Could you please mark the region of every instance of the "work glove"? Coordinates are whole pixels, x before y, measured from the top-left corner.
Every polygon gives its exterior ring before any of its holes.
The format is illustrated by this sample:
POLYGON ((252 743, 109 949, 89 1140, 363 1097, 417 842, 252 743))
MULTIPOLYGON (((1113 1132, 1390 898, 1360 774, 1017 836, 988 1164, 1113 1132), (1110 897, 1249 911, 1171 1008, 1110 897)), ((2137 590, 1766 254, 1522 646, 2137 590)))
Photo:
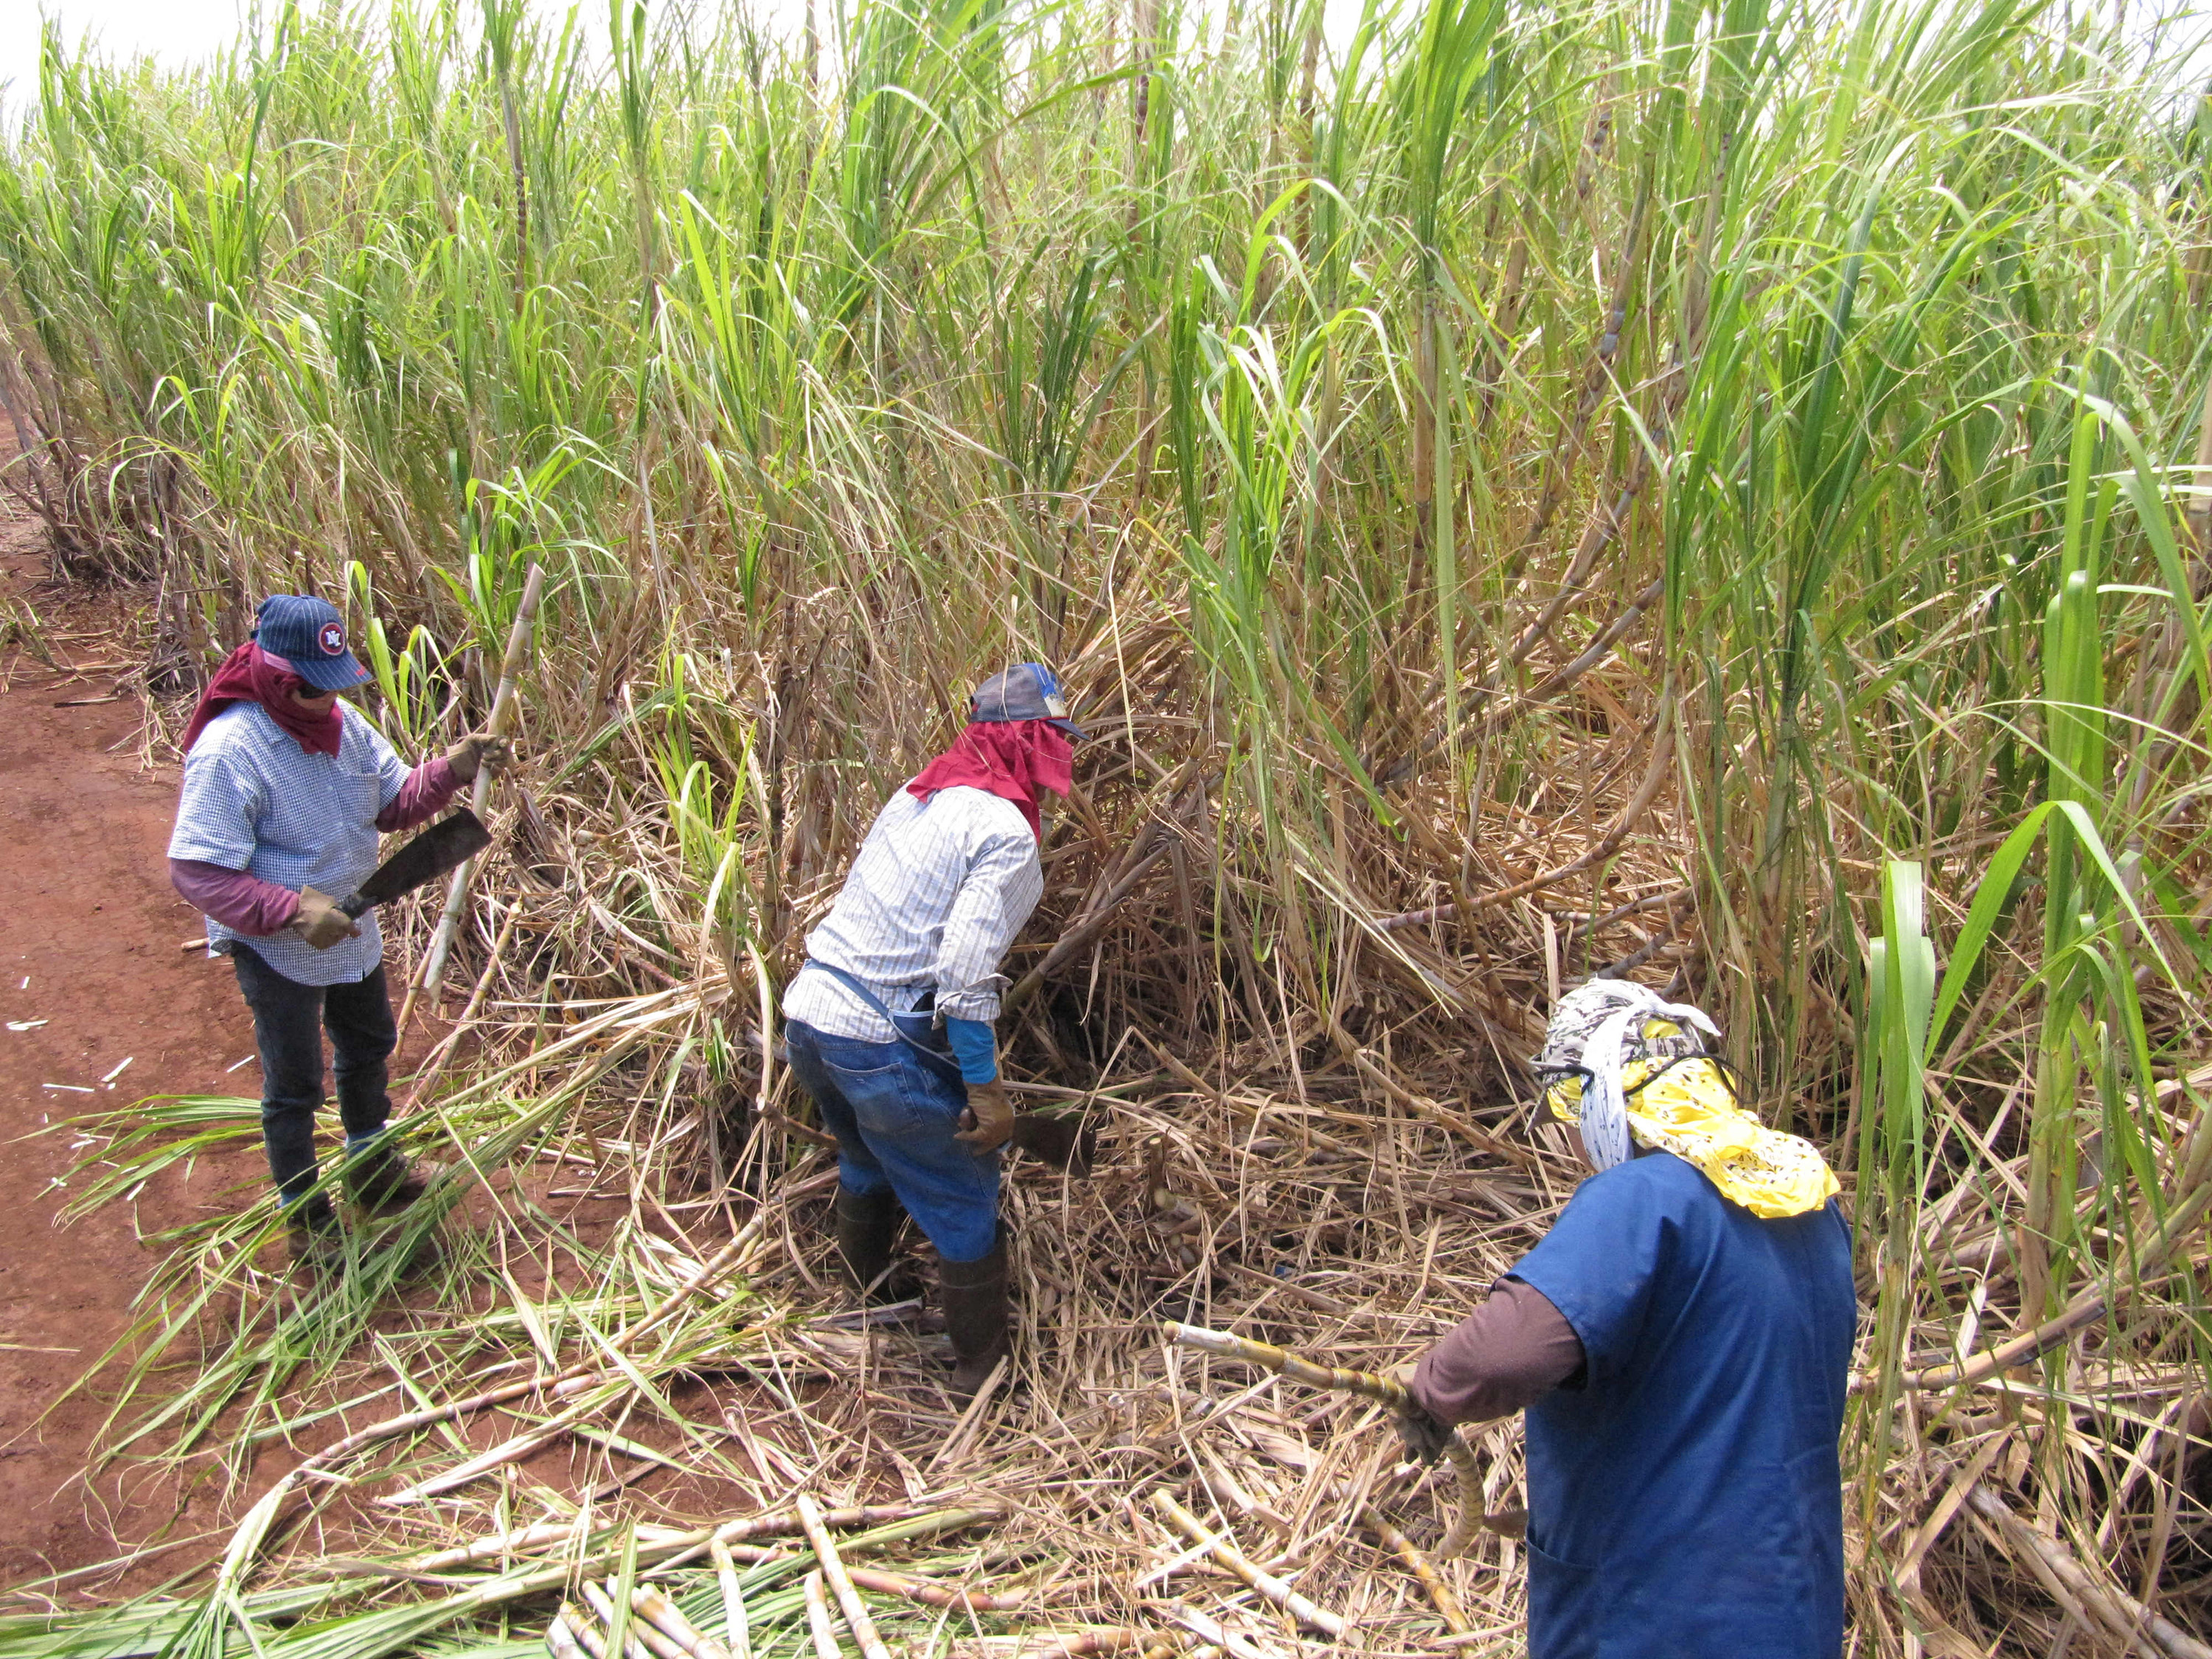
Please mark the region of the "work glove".
POLYGON ((1416 1406, 1409 1413, 1398 1415, 1394 1421, 1408 1462, 1433 1465, 1443 1454, 1453 1438, 1453 1430, 1416 1406))
POLYGON ((495 777, 503 769, 509 758, 511 748, 510 739, 484 732, 475 732, 465 737, 446 752, 445 758, 457 781, 464 784, 473 783, 480 769, 488 768, 495 777))
POLYGON ((997 1148, 1012 1137, 1015 1113, 1002 1081, 995 1080, 966 1085, 968 1107, 961 1115, 960 1126, 954 1138, 968 1145, 978 1154, 997 1148))
MULTIPOLYGON (((1408 1413, 1395 1416, 1395 1423, 1408 1462, 1433 1465, 1443 1455, 1454 1431, 1415 1403, 1408 1413)), ((1411 1393, 1417 1363, 1410 1362, 1389 1368, 1383 1375, 1411 1393)))
POLYGON ((328 950, 344 939, 358 937, 361 930, 356 921, 346 915, 334 898, 310 887, 301 890, 298 908, 291 925, 313 949, 328 950))

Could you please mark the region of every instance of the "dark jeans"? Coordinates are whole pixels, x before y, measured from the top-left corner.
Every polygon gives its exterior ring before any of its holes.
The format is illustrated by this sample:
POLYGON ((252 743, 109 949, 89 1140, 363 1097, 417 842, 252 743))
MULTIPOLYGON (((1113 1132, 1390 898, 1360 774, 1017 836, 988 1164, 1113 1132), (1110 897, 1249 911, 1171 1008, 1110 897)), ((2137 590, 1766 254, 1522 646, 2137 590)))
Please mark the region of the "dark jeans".
MULTIPOLYGON (((241 991, 252 1016, 263 1079, 262 1126, 272 1176, 288 1205, 297 1203, 316 1182, 313 1116, 324 1100, 323 1028, 329 1031, 341 1119, 349 1142, 382 1131, 389 1115, 386 1060, 397 1045, 397 1033, 382 965, 360 981, 321 987, 303 986, 275 971, 244 942, 234 942, 231 952, 241 991)), ((318 1200, 316 1211, 327 1212, 327 1204, 318 1200)))

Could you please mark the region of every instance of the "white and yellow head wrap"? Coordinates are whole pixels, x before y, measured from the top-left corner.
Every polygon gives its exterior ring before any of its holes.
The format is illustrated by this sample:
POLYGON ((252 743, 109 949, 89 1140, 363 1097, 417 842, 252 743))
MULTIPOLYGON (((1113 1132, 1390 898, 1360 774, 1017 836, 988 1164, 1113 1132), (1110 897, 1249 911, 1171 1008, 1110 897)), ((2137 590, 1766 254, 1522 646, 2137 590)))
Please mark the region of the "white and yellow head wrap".
POLYGON ((1593 980, 1565 994, 1553 1011, 1543 1049, 1534 1060, 1545 1103, 1558 1119, 1577 1128, 1589 1164, 1601 1172, 1626 1160, 1632 1142, 1674 1153, 1698 1168, 1724 1195, 1763 1218, 1792 1216, 1816 1210, 1840 1189, 1817 1149, 1803 1139, 1771 1130, 1737 1104, 1734 1086, 1697 1033, 1719 1034, 1710 1018, 1692 1006, 1667 1003, 1648 988, 1625 980, 1593 980))

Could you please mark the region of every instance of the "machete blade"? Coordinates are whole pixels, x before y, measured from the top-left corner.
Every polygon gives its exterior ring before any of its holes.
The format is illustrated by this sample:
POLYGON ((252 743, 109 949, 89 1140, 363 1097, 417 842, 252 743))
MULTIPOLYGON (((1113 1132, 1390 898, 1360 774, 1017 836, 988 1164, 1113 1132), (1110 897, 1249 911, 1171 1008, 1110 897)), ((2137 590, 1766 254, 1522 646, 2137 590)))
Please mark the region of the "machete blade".
POLYGON ((1089 1174, 1096 1152, 1097 1129, 1079 1114, 1021 1112, 1015 1117, 1012 1142, 1015 1147, 1079 1177, 1089 1174))
POLYGON ((356 895, 365 907, 385 904, 453 869, 490 844, 490 834, 470 809, 462 806, 392 854, 362 884, 356 895))

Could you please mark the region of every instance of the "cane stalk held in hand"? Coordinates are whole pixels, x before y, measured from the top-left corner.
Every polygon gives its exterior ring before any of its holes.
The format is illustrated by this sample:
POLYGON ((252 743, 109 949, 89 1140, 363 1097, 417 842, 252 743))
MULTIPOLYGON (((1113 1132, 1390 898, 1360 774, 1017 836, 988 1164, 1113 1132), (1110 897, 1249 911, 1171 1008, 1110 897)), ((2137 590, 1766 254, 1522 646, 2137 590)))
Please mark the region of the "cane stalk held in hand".
MULTIPOLYGON (((513 724, 519 678, 544 586, 544 566, 532 564, 527 573, 501 662, 501 675, 485 729, 493 737, 505 736, 513 724)), ((472 859, 456 870, 419 978, 410 990, 399 1024, 403 1035, 418 992, 427 991, 434 1004, 477 861, 472 859)), ((492 781, 489 766, 479 769, 471 785, 471 808, 480 818, 489 799, 492 781)))
MULTIPOLYGON (((1267 1368, 1305 1385, 1357 1395, 1381 1404, 1404 1418, 1418 1416, 1421 1410, 1401 1384, 1378 1374, 1322 1365, 1285 1349, 1203 1328, 1163 1321, 1162 1330, 1176 1345, 1267 1368)), ((1451 1465, 1459 1492, 1460 1510, 1434 1554, 1436 1559, 1451 1559, 1463 1553, 1484 1520, 1486 1511, 1480 1476, 1473 1451, 1453 1432, 1446 1437, 1443 1454, 1451 1465)))

